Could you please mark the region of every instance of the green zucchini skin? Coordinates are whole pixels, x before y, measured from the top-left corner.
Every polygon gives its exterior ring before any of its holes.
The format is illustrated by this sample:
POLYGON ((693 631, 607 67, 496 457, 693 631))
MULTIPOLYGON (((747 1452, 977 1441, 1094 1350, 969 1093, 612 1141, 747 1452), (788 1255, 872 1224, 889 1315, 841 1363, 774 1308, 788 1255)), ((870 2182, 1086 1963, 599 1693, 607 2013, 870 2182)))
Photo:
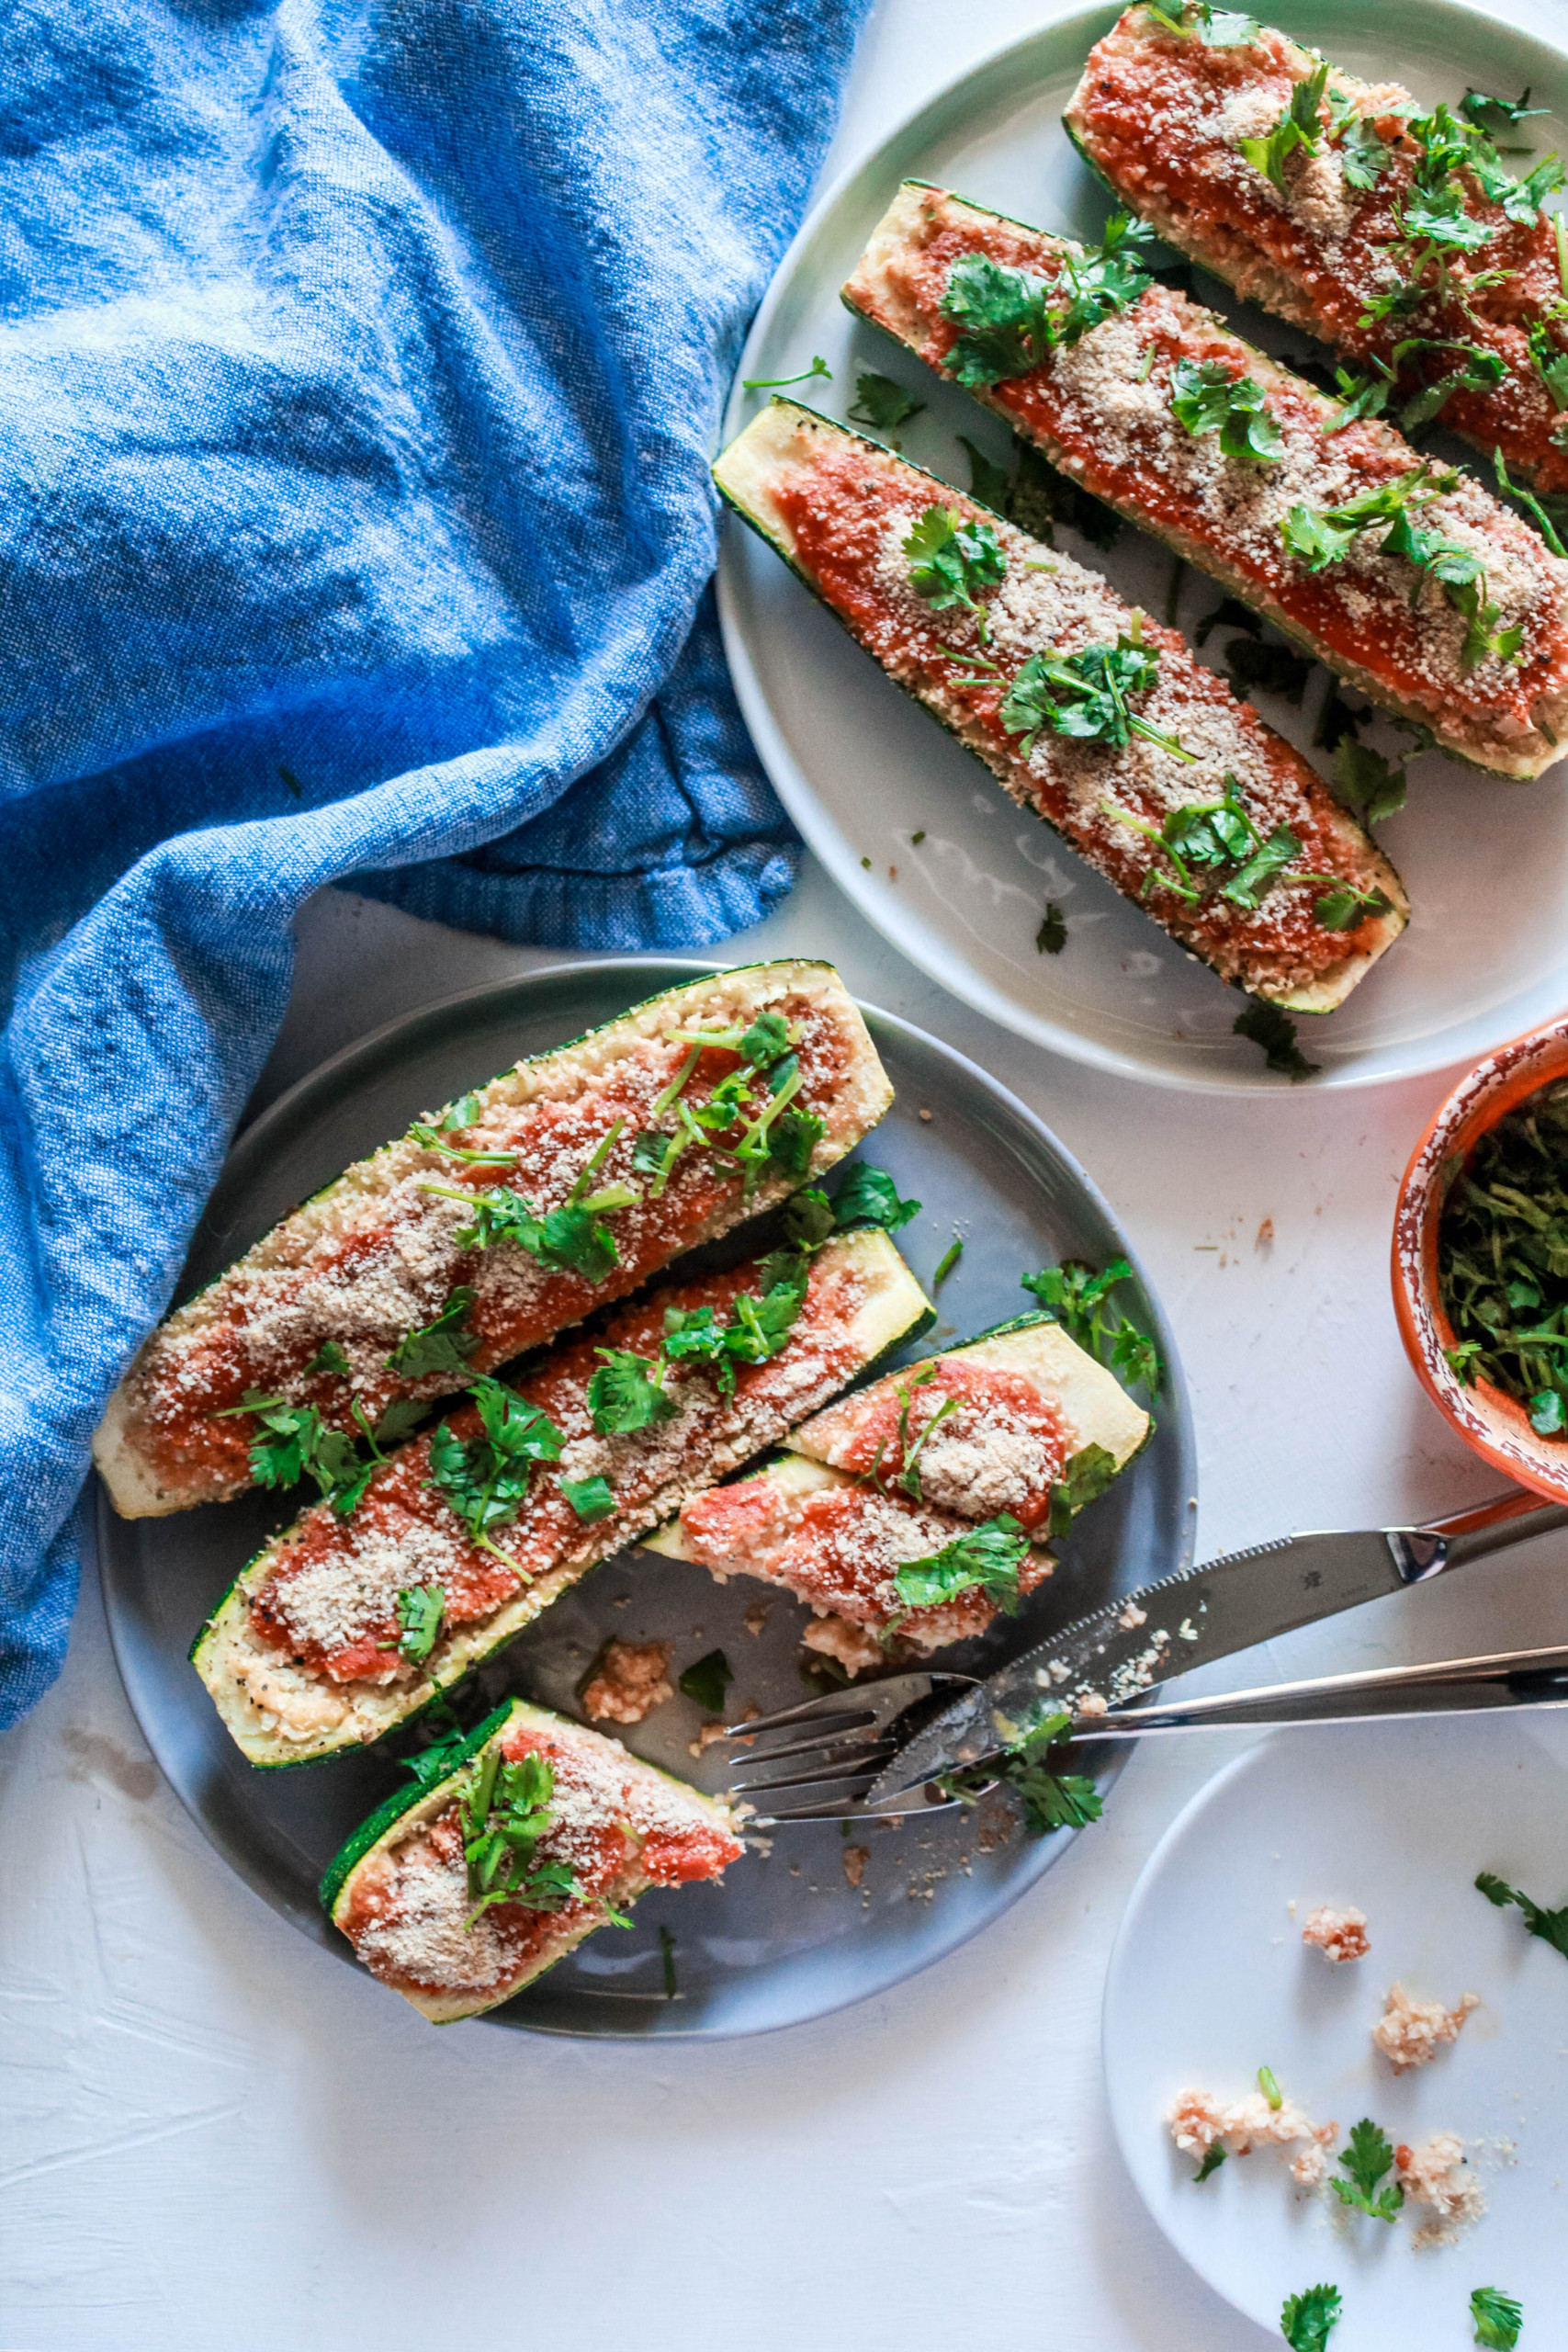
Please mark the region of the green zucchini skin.
MULTIPOLYGON (((797 401, 774 393, 766 410, 716 459, 712 472, 720 496, 739 519, 782 559, 793 573, 857 645, 861 644, 852 628, 791 550, 727 479, 726 463, 766 417, 780 410, 817 428, 836 434, 931 484, 937 504, 953 499, 953 486, 882 444, 797 401)), ((1199 938, 1167 930, 1184 953, 1209 966, 1228 984, 1292 1012, 1325 1015, 1337 1009, 1347 990, 1337 995, 1287 986, 1272 989, 1223 971, 1199 938)), ((1379 871, 1391 901, 1391 911, 1382 919, 1393 942, 1408 920, 1408 906, 1397 876, 1359 827, 1340 810, 1347 828, 1354 830, 1379 871)), ((980 764, 993 782, 1008 788, 988 760, 943 713, 916 691, 914 684, 885 669, 881 672, 980 764)), ((1028 810, 1077 856, 1083 854, 1078 846, 1033 799, 1028 810)), ((1368 958, 1348 985, 1351 988, 1374 958, 1368 958)))
MULTIPOLYGON (((474 1626, 472 1642, 434 1667, 421 1695, 419 1685, 377 1731, 355 1727, 352 1713, 346 1726, 309 1745, 273 1740, 265 1753, 254 1753, 223 1709, 222 1645, 243 1628, 250 1603, 245 1582, 250 1572, 266 1562, 282 1538, 271 1538, 233 1580, 197 1634, 188 1656, 211 1693, 230 1730, 254 1770, 269 1771, 299 1770, 376 1746, 400 1732, 443 1701, 480 1667, 505 1650, 550 1602, 602 1560, 640 1543, 658 1522, 651 1519, 642 1530, 613 1536, 604 1551, 577 1564, 542 1598, 537 1591, 552 1573, 547 1571, 496 1614, 508 1622, 487 1637, 483 1623, 474 1626), (533 1598, 539 1605, 516 1614, 533 1598)), ((863 1249, 883 1270, 878 1300, 897 1318, 859 1371, 864 1374, 878 1371, 932 1326, 937 1313, 886 1235, 874 1230, 838 1238, 845 1244, 863 1249)), ((694 1473, 692 1491, 705 1481, 694 1473)))

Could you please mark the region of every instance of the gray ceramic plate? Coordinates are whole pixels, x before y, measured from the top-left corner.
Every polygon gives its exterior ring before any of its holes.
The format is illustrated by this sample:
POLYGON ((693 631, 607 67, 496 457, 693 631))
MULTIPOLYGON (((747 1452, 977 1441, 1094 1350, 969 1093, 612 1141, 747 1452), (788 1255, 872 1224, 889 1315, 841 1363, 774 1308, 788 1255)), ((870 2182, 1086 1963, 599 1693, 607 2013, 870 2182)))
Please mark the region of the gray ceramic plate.
MULTIPOLYGON (((867 1825, 863 1883, 851 1887, 837 1824, 781 1831, 767 1856, 748 1855, 723 1884, 646 1896, 629 1931, 604 1931, 501 2012, 495 2021, 528 2030, 597 2036, 732 2035, 800 2022, 879 1991, 954 1949, 1000 1913, 1065 1850, 1066 1839, 1010 1837, 985 1850, 970 1816, 944 1811, 896 1830, 867 1825), (674 1943, 675 1997, 666 1996, 664 1929, 674 1943)), ((262 1541, 296 1506, 260 1494, 166 1519, 122 1521, 100 1497, 97 1546, 111 1635, 130 1702, 164 1774, 219 1852, 262 1896, 328 1952, 350 1958, 315 1900, 320 1872, 347 1833, 402 1777, 386 1753, 285 1773, 254 1772, 231 1745, 186 1655, 203 1617, 262 1541)), ((180 1295, 208 1280, 293 1205, 431 1106, 710 966, 642 957, 564 967, 468 993, 400 1020, 338 1055, 273 1105, 237 1143, 197 1233, 180 1295)), ((966 1247, 941 1293, 942 1321, 921 1351, 1006 1318, 1028 1305, 1019 1275, 1066 1255, 1097 1261, 1131 1251, 1109 1208, 1075 1162, 1028 1110, 968 1061, 896 1018, 866 1014, 898 1098, 866 1151, 925 1205, 899 1242, 927 1284, 957 1230, 966 1247)), ((570 1713, 587 1663, 607 1635, 672 1640, 677 1672, 718 1645, 736 1669, 731 1702, 771 1710, 807 1696, 797 1669, 806 1612, 776 1589, 739 1578, 721 1588, 699 1569, 631 1550, 592 1572, 480 1677, 487 1702, 517 1689, 570 1713), (760 1634, 743 1622, 759 1600, 768 1604, 760 1634)), ((1156 1437, 1128 1476, 1083 1516, 1054 1577, 1026 1611, 952 1658, 981 1671, 1101 1600, 1189 1564, 1195 1534, 1195 1463, 1189 1408, 1172 1337, 1146 1290, 1140 1317, 1156 1335, 1168 1368, 1156 1437)), ((677 1698, 627 1735, 634 1750, 708 1787, 721 1785, 716 1749, 699 1763, 687 1752, 702 1715, 677 1698)))

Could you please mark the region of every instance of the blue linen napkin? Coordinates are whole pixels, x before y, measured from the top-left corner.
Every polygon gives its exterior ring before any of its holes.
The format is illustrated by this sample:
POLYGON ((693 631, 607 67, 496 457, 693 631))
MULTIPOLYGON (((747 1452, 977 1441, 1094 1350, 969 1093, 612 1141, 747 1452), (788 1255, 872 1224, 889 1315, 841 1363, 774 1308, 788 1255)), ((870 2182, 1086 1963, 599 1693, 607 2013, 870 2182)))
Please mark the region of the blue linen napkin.
POLYGON ((290 978, 290 920, 308 893, 342 878, 425 915, 519 939, 603 948, 698 944, 758 920, 792 883, 795 839, 757 768, 725 680, 712 606, 711 434, 743 332, 821 159, 864 0, 34 0, 0 28, 0 975, 9 1010, 0 1057, 0 1726, 28 1709, 60 1669, 77 1580, 72 1509, 106 1396, 168 1298, 192 1228, 281 1015, 290 978))

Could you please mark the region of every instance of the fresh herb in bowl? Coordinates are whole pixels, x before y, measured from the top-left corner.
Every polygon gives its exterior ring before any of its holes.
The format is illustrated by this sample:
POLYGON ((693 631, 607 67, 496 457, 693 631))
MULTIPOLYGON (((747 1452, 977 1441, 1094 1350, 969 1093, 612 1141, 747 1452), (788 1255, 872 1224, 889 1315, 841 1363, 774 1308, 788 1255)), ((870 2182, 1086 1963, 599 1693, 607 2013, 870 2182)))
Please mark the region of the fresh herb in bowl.
POLYGON ((1483 1135, 1449 1190, 1438 1231, 1438 1258, 1439 1297, 1454 1335, 1447 1360, 1462 1384, 1483 1380, 1523 1404, 1538 1436, 1568 1438, 1568 1080, 1558 1080, 1526 1098, 1483 1135))

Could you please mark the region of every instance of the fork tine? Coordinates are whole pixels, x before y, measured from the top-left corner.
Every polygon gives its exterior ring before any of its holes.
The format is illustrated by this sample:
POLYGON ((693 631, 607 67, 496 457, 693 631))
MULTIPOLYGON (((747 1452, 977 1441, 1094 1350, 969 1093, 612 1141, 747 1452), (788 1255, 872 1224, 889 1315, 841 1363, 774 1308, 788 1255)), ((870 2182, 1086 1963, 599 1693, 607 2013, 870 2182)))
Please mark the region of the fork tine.
POLYGON ((736 1759, 738 1767, 747 1769, 773 1764, 798 1756, 825 1752, 838 1747, 852 1747, 863 1753, 868 1744, 884 1744, 886 1735, 879 1734, 874 1724, 867 1723, 860 1727, 843 1731, 829 1731, 819 1737, 800 1739, 764 1750, 755 1756, 736 1759))
POLYGON ((841 1721, 848 1724, 867 1724, 875 1720, 874 1709, 863 1704, 858 1706, 837 1692, 789 1709, 726 1727, 725 1738, 754 1737, 778 1730, 785 1730, 814 1724, 829 1724, 841 1721))
POLYGON ((750 1737, 773 1730, 824 1721, 850 1712, 885 1728, 909 1706, 949 1686, 973 1687, 975 1678, 945 1670, 919 1669, 895 1676, 885 1676, 859 1686, 855 1690, 835 1690, 769 1716, 751 1719, 750 1723, 727 1726, 726 1737, 750 1737))
POLYGON ((843 1780, 868 1780, 874 1777, 877 1765, 897 1752, 896 1743, 885 1742, 874 1748, 859 1750, 850 1757, 825 1759, 815 1770, 797 1770, 776 1779, 766 1777, 733 1782, 730 1794, 767 1793, 784 1788, 807 1785, 812 1782, 843 1780))

